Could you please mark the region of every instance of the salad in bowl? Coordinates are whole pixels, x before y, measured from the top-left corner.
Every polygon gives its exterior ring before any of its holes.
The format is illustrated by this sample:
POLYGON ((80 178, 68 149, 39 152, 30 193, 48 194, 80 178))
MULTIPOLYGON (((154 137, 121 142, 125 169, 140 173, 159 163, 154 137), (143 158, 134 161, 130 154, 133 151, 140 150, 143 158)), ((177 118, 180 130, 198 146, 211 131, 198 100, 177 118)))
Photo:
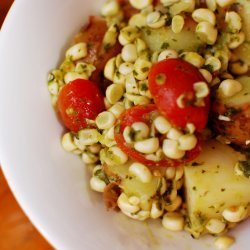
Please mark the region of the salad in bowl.
POLYGON ((109 0, 103 5, 99 16, 90 16, 88 22, 73 39, 72 44, 65 53, 65 58, 58 67, 50 72, 48 78, 48 87, 51 97, 52 104, 67 130, 61 140, 63 148, 67 151, 80 156, 91 173, 90 184, 91 189, 102 194, 105 206, 109 209, 119 211, 132 219, 142 221, 150 219, 161 220, 163 228, 172 231, 187 231, 194 239, 209 234, 216 236, 215 244, 218 249, 226 249, 236 240, 227 233, 250 216, 250 165, 249 158, 250 136, 250 78, 249 73, 250 57, 249 36, 250 32, 248 16, 250 12, 250 3, 246 0, 109 0))

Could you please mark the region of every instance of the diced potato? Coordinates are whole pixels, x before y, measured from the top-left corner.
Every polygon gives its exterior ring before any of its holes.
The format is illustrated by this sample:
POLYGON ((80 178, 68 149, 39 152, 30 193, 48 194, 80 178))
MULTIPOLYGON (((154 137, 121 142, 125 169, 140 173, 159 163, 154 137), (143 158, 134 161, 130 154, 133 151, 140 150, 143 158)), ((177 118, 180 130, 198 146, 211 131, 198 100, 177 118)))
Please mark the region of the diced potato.
MULTIPOLYGON (((235 95, 234 95, 231 97, 224 98, 223 101, 226 104, 224 105, 233 106, 241 106, 245 104, 249 104, 250 102, 250 77, 248 76, 243 76, 236 79, 237 80, 241 83, 242 87, 242 90, 235 95)), ((250 51, 249 52, 250 54, 250 51)))
POLYGON ((235 175, 234 170, 234 166, 242 155, 241 155, 228 146, 215 141, 211 141, 206 143, 201 154, 191 165, 185 167, 185 188, 189 220, 190 220, 189 231, 196 237, 197 237, 204 232, 204 227, 209 218, 222 218, 222 211, 226 208, 236 205, 246 205, 250 203, 250 178, 235 175))
POLYGON ((151 181, 148 183, 143 183, 135 177, 130 174, 128 170, 130 165, 133 163, 131 162, 128 163, 124 165, 114 166, 107 166, 108 170, 117 175, 121 178, 121 184, 119 185, 122 190, 129 196, 133 196, 134 195, 140 197, 148 198, 149 199, 156 194, 157 191, 160 187, 160 183, 161 181, 159 177, 153 177, 151 181))
POLYGON ((156 51, 164 49, 173 49, 177 51, 177 52, 184 51, 197 51, 203 44, 197 37, 194 31, 187 28, 183 29, 180 33, 174 33, 170 27, 164 27, 157 29, 153 29, 147 28, 143 29, 143 39, 147 44, 151 51, 156 51))
POLYGON ((160 183, 160 179, 156 177, 149 183, 143 183, 138 180, 134 177, 130 179, 129 176, 128 178, 123 180, 120 187, 124 190, 124 192, 130 196, 134 195, 140 197, 148 197, 149 199, 156 194, 158 188, 160 183))

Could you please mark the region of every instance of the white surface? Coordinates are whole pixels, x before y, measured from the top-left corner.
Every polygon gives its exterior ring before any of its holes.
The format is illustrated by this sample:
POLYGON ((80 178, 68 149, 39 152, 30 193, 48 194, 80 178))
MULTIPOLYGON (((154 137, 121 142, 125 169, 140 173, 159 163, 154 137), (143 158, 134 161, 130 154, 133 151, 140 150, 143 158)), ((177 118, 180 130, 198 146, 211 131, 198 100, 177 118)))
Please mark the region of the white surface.
MULTIPOLYGON (((59 139, 63 129, 57 120, 54 112, 50 104, 50 100, 46 85, 47 72, 58 64, 60 57, 70 39, 87 20, 87 16, 97 12, 102 1, 66 0, 16 0, 14 5, 1 32, 0 43, 0 74, 1 78, 0 101, 0 157, 2 166, 11 187, 21 205, 32 221, 49 241, 58 249, 85 249, 89 250, 110 249, 124 250, 141 249, 167 249, 172 250, 189 249, 213 249, 213 241, 210 237, 200 241, 194 240, 187 234, 171 234, 162 229, 159 222, 149 223, 143 223, 130 220, 120 214, 112 212, 107 212, 101 200, 101 196, 90 191, 88 187, 88 178, 80 160, 75 156, 66 153, 61 149, 59 139)), ((236 244, 230 249, 248 249, 249 244, 247 228, 250 223, 245 223, 232 233, 238 235, 236 244)))

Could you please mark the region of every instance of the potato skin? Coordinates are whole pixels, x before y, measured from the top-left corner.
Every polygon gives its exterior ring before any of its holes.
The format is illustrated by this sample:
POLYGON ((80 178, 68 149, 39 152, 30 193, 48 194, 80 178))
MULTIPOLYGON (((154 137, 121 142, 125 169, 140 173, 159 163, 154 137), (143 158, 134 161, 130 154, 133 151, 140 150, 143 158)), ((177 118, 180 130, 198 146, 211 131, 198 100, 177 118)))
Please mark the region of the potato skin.
POLYGON ((211 118, 212 122, 212 127, 217 134, 221 135, 232 143, 239 146, 243 148, 250 148, 250 144, 246 145, 246 141, 250 139, 250 103, 245 104, 240 106, 226 106, 221 100, 216 100, 212 106, 211 118), (218 119, 219 115, 230 117, 230 121, 223 121, 218 119))
POLYGON ((107 24, 104 18, 96 16, 89 16, 89 23, 81 29, 80 33, 75 36, 74 43, 82 42, 87 43, 88 47, 88 55, 83 59, 78 61, 83 61, 87 63, 93 64, 96 68, 92 75, 90 79, 98 84, 104 93, 106 88, 110 83, 110 82, 106 80, 103 76, 103 69, 108 60, 113 57, 120 53, 122 47, 117 40, 115 45, 111 47, 106 50, 103 49, 103 39, 106 32, 108 28, 107 24))

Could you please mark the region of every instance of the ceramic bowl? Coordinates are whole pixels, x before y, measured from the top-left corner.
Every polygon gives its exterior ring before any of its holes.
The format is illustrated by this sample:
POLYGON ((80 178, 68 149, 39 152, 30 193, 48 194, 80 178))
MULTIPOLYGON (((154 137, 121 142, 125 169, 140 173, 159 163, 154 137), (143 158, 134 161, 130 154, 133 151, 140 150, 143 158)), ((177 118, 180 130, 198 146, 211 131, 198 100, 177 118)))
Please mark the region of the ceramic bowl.
MULTIPOLYGON (((20 0, 15 2, 5 22, 0 35, 0 86, 0 158, 2 167, 13 192, 24 210, 34 224, 53 246, 57 249, 81 249, 92 250, 103 249, 128 250, 167 249, 172 250, 189 249, 213 249, 213 237, 205 237, 200 240, 194 240, 186 233, 170 233, 162 228, 160 221, 139 222, 126 218, 123 214, 107 211, 102 202, 101 195, 95 193, 89 189, 89 176, 80 159, 74 155, 68 154, 61 148, 60 139, 63 129, 52 108, 46 82, 48 71, 56 67, 64 54, 65 50, 74 34, 86 23, 89 15, 97 14, 103 1, 97 0, 20 0)), ((239 226, 232 234, 236 236, 237 242, 231 249, 249 249, 249 221, 239 226)))

